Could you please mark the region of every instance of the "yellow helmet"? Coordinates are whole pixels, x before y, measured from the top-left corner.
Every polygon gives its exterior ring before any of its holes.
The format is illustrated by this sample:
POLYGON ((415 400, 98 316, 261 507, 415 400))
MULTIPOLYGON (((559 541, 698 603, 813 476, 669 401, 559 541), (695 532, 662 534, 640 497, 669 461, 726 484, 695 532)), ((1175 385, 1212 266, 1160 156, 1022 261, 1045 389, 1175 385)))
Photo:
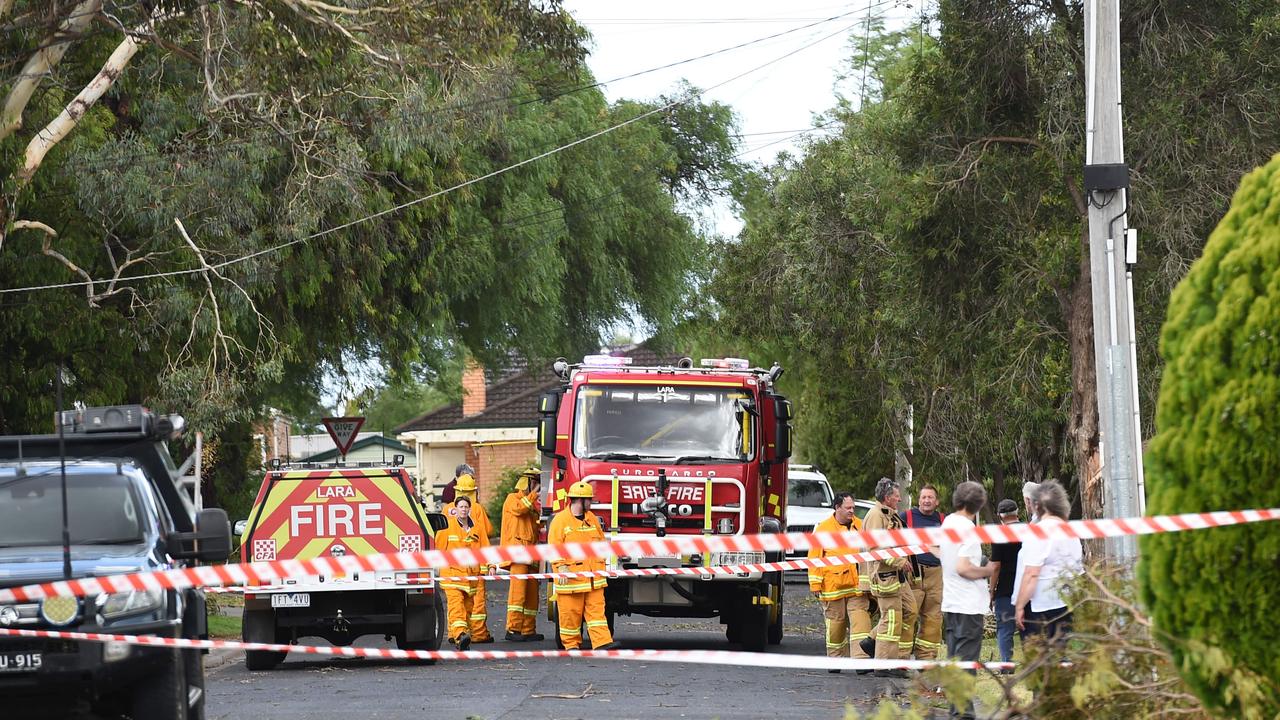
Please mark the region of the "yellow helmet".
POLYGON ((572 484, 568 491, 567 496, 570 498, 583 498, 590 499, 594 497, 592 486, 588 483, 584 481, 579 481, 572 484))
POLYGON ((455 492, 475 492, 477 488, 475 478, 470 474, 464 473, 458 477, 455 487, 455 492))
POLYGON ((532 467, 524 470, 515 482, 515 489, 521 492, 527 492, 533 480, 539 478, 541 474, 541 470, 536 467, 532 467))

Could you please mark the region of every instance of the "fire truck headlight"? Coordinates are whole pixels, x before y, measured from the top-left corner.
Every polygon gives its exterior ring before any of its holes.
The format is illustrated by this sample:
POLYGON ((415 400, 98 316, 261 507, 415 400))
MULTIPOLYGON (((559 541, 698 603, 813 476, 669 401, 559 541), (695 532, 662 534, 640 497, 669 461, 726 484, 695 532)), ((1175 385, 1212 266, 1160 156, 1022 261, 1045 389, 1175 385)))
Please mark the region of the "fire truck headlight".
POLYGON ((712 553, 710 562, 711 566, 742 565, 763 563, 765 559, 765 553, 756 551, 749 551, 745 552, 718 552, 712 553))

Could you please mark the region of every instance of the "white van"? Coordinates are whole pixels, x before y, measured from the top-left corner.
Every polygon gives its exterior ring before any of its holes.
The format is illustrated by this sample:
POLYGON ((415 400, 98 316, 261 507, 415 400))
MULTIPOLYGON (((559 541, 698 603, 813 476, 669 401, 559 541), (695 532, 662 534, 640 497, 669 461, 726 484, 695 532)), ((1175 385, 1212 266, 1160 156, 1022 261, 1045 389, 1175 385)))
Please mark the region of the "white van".
MULTIPOLYGON (((825 475, 815 465, 791 464, 788 468, 788 499, 786 511, 786 532, 808 532, 813 530, 816 525, 832 515, 834 493, 825 475)), ((868 511, 875 506, 873 501, 855 499, 856 514, 859 519, 864 518, 868 511)), ((787 558, 803 557, 807 555, 806 551, 789 551, 787 558)))

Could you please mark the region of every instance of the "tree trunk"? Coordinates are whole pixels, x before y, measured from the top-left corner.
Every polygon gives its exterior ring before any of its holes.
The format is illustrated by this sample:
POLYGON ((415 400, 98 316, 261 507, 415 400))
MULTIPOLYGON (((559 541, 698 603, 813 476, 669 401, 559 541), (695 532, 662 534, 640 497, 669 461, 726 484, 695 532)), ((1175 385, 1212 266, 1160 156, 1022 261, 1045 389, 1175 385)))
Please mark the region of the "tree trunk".
POLYGON ((988 499, 987 505, 994 518, 999 501, 1007 497, 1006 486, 1006 474, 1003 466, 998 463, 994 466, 993 477, 993 493, 992 497, 988 499))
POLYGON ((1092 295, 1089 257, 1086 244, 1081 256, 1078 276, 1070 294, 1069 307, 1065 309, 1070 348, 1072 383, 1072 398, 1068 432, 1074 446, 1075 482, 1081 516, 1085 518, 1102 518, 1103 503, 1102 484, 1095 470, 1098 466, 1099 418, 1092 310, 1092 295))

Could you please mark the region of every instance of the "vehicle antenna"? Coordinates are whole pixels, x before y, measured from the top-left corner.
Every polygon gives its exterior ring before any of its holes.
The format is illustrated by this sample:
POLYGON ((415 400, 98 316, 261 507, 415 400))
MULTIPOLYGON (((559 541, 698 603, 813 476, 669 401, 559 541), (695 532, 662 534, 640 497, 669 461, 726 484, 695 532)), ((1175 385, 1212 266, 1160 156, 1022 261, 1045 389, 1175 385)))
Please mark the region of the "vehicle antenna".
POLYGON ((63 573, 65 579, 70 580, 72 576, 69 523, 68 498, 64 428, 65 422, 63 404, 63 365, 59 363, 55 379, 57 410, 57 424, 60 462, 63 557, 63 573))

